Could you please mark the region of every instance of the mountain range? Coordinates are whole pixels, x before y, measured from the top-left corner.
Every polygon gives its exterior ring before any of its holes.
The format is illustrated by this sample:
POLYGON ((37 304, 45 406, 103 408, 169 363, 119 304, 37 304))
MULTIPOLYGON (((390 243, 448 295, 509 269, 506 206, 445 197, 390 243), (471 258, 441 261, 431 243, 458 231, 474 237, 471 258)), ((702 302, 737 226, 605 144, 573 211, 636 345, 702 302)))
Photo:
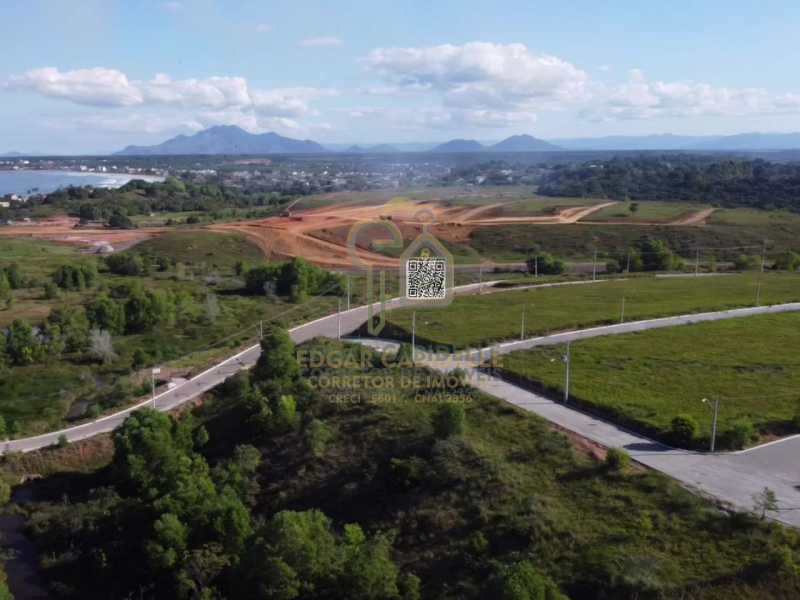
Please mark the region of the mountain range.
MULTIPOLYGON (((215 126, 190 136, 179 135, 160 144, 151 146, 129 146, 115 154, 124 155, 261 154, 286 154, 339 152, 355 154, 372 154, 406 152, 461 153, 502 152, 593 151, 770 151, 800 149, 800 133, 747 133, 725 136, 693 136, 666 134, 635 136, 609 136, 590 138, 566 138, 547 141, 528 135, 515 135, 494 144, 485 144, 471 139, 454 139, 438 145, 415 143, 367 145, 333 145, 329 148, 312 140, 301 140, 285 137, 275 133, 252 134, 236 126, 215 126)), ((17 156, 10 153, 5 156, 17 156)))
POLYGON ((270 154, 321 153, 328 152, 323 146, 311 140, 298 140, 282 136, 273 132, 258 134, 252 134, 236 126, 215 126, 190 136, 179 135, 155 146, 129 146, 115 155, 149 155, 240 154, 270 154))

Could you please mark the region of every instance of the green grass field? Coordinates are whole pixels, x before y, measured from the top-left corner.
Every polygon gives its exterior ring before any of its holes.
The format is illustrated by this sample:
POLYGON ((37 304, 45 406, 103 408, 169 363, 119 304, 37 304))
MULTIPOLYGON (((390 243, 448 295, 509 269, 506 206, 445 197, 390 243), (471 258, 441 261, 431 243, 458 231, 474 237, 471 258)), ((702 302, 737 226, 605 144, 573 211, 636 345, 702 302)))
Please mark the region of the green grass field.
MULTIPOLYGON (((619 321, 623 295, 626 299, 625 320, 716 310, 755 304, 758 274, 743 274, 712 277, 644 278, 548 288, 534 289, 458 297, 446 308, 417 310, 417 340, 460 348, 487 345, 495 341, 518 338, 521 332, 521 314, 526 309, 526 337, 535 335, 619 321)), ((762 275, 761 304, 773 304, 800 300, 800 276, 770 273, 762 275)), ((389 332, 402 338, 410 338, 412 310, 392 311, 388 316, 389 332)))
MULTIPOLYGON (((711 433, 711 409, 701 398, 720 399, 719 430, 722 437, 741 419, 747 420, 763 435, 794 433, 797 427, 791 423, 800 410, 800 362, 796 350, 800 345, 800 314, 764 315, 585 340, 571 344, 571 396, 581 405, 600 412, 625 425, 667 439, 671 420, 678 414, 691 415, 699 425, 700 447, 706 447, 711 433)), ((563 347, 549 347, 512 353, 503 357, 502 370, 515 379, 539 384, 548 390, 563 393, 564 378, 563 347)))
POLYGON ((142 242, 133 247, 130 252, 156 257, 163 256, 182 263, 196 265, 204 264, 210 268, 231 269, 236 262, 256 262, 264 259, 264 255, 260 248, 246 239, 244 235, 236 234, 221 234, 200 230, 182 230, 165 234, 142 242))
POLYGON ((543 197, 537 196, 507 203, 499 211, 499 216, 504 217, 539 216, 550 214, 554 214, 559 209, 580 206, 588 206, 602 202, 601 200, 593 199, 571 198, 543 197))
POLYGON ((584 220, 589 221, 622 221, 634 223, 639 222, 668 222, 673 221, 682 216, 686 216, 709 207, 708 205, 679 202, 645 201, 636 203, 638 208, 634 213, 630 211, 631 202, 622 202, 593 213, 584 220))
POLYGON ((800 214, 782 210, 769 211, 743 208, 737 208, 735 209, 719 209, 712 214, 709 220, 710 224, 728 225, 744 227, 750 227, 755 225, 762 226, 773 226, 777 228, 781 228, 790 227, 795 228, 800 227, 800 214))
POLYGON ((585 259, 591 257, 596 248, 601 255, 623 251, 634 245, 643 235, 664 240, 677 255, 693 260, 696 247, 703 248, 702 259, 732 260, 742 253, 758 254, 765 239, 768 240, 768 255, 800 247, 800 220, 792 220, 763 223, 756 222, 747 226, 718 225, 694 226, 638 225, 634 226, 602 224, 536 225, 528 224, 497 227, 480 227, 471 232, 468 244, 485 258, 500 261, 524 261, 530 248, 536 246, 554 255, 574 259, 585 259))

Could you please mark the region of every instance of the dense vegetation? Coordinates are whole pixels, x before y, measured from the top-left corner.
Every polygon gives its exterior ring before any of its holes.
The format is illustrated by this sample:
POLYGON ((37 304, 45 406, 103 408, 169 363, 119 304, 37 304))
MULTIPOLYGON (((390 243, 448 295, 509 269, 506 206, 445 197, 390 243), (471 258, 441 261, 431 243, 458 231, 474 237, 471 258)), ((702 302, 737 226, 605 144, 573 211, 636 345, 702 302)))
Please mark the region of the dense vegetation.
MULTIPOLYGON (((151 391, 147 368, 159 364, 166 377, 187 377, 212 361, 256 340, 259 320, 287 322, 307 321, 336 307, 336 299, 318 294, 340 295, 345 289, 339 278, 299 260, 261 267, 261 252, 240 236, 181 231, 101 259, 41 242, 3 240, 0 246, 14 262, 0 261, 0 436, 30 434, 56 428, 68 420, 99 416, 151 391), (245 278, 251 269, 280 273, 282 285, 254 292, 246 290, 245 278)), ((360 293, 360 286, 352 285, 353 293, 360 293)))
POLYGON ((800 592, 797 561, 800 542, 796 533, 746 514, 727 514, 660 475, 631 466, 625 452, 611 451, 605 462, 573 449, 564 435, 550 431, 542 420, 475 392, 457 377, 443 389, 441 377, 365 350, 319 341, 304 350, 326 356, 352 356, 352 366, 311 368, 299 362, 286 332, 274 328, 265 335, 262 358, 251 374, 241 373, 220 386, 194 417, 178 421, 146 410, 132 415, 114 437, 114 456, 109 467, 85 476, 62 476, 39 484, 40 501, 28 507, 29 522, 52 593, 63 598, 370 598, 471 598, 579 600, 794 598, 800 592), (323 376, 384 381, 381 394, 371 385, 346 385, 336 393, 311 386, 323 376), (413 374, 420 378, 414 387, 401 384, 413 374))
POLYGON ((723 206, 744 206, 767 209, 785 208, 800 212, 800 165, 793 163, 775 163, 762 160, 728 160, 700 161, 690 155, 667 155, 661 156, 616 157, 610 160, 589 162, 578 165, 558 165, 544 175, 538 190, 541 195, 607 198, 618 200, 679 200, 696 202, 700 201, 723 206))
MULTIPOLYGON (((51 214, 66 213, 87 222, 103 221, 108 226, 114 228, 133 228, 135 224, 131 217, 156 213, 175 213, 177 222, 177 213, 195 213, 213 218, 236 216, 240 218, 265 214, 264 209, 272 209, 276 212, 294 196, 280 193, 243 190, 237 187, 206 183, 201 184, 183 181, 174 177, 169 177, 163 182, 148 182, 141 180, 133 180, 117 189, 72 186, 41 196, 34 196, 24 203, 14 203, 8 213, 8 218, 18 218, 32 214, 51 214)), ((196 214, 187 218, 189 224, 199 221, 196 214)))

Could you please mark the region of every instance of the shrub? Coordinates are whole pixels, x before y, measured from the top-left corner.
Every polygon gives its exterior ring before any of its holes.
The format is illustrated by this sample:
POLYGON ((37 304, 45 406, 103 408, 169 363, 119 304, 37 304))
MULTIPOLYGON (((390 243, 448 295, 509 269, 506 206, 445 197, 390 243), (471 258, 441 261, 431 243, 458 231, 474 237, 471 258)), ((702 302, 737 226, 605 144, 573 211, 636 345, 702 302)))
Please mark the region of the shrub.
POLYGON ((723 440, 726 446, 730 448, 737 449, 743 448, 756 437, 756 432, 752 423, 746 419, 740 419, 735 422, 730 430, 726 431, 723 436, 723 440))
POLYGON ((554 582, 540 572, 528 561, 523 561, 501 569, 498 586, 499 593, 495 596, 505 600, 567 600, 566 596, 562 594, 554 582))
POLYGON ((465 413, 463 405, 456 403, 446 403, 438 410, 433 419, 434 432, 437 438, 444 439, 462 434, 465 427, 465 413))
POLYGON ((58 438, 57 445, 60 448, 65 448, 68 444, 69 443, 66 435, 65 434, 61 434, 58 438))
POLYGON ((670 438, 675 445, 682 446, 690 446, 694 442, 698 427, 697 423, 694 418, 688 415, 678 415, 672 419, 670 429, 670 438))
POLYGON ((304 433, 304 438, 305 444, 309 452, 314 456, 318 458, 324 454, 328 443, 331 439, 333 435, 329 427, 322 421, 318 419, 312 419, 305 428, 304 433))
POLYGON ((610 448, 606 455, 605 464, 608 469, 615 471, 623 471, 630 465, 631 459, 630 455, 623 449, 619 448, 610 448))

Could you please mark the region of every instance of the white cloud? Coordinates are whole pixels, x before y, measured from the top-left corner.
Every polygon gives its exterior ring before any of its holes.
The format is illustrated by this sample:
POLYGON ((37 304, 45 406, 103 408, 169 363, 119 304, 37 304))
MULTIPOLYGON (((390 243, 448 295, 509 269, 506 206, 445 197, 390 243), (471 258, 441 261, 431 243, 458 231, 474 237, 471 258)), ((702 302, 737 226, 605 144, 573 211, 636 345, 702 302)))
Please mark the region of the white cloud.
POLYGON ((299 45, 305 47, 337 46, 342 45, 343 41, 339 38, 334 36, 322 36, 320 37, 313 37, 304 39, 300 41, 299 45))
POLYGON ((570 63, 555 56, 533 53, 523 44, 498 44, 482 42, 473 42, 458 46, 448 44, 418 48, 382 48, 372 51, 366 59, 367 65, 397 85, 441 92, 446 104, 469 109, 514 110, 530 110, 549 106, 557 102, 573 102, 585 97, 588 75, 570 63))
POLYGON ((30 70, 19 76, 13 76, 1 86, 9 90, 34 92, 44 96, 67 100, 80 105, 112 107, 153 106, 167 106, 211 110, 237 109, 256 112, 263 116, 287 117, 299 117, 315 114, 310 104, 320 98, 337 94, 335 90, 306 87, 261 89, 251 88, 246 79, 241 77, 216 77, 176 80, 165 74, 159 74, 149 81, 132 81, 123 73, 114 69, 96 68, 62 72, 52 67, 30 70))
POLYGON ((176 1, 170 1, 162 4, 163 8, 171 12, 177 12, 183 10, 183 3, 176 1))
POLYGON ((256 25, 255 30, 258 33, 268 33, 272 31, 273 31, 274 27, 273 26, 269 24, 262 23, 256 25))
POLYGON ((704 83, 688 81, 669 82, 649 80, 641 70, 633 69, 626 83, 600 90, 596 101, 581 112, 588 118, 597 120, 610 119, 643 119, 659 117, 720 116, 738 116, 800 113, 800 94, 774 94, 760 88, 739 88, 719 87, 704 83))
POLYGON ((143 101, 142 91, 121 72, 113 69, 98 68, 73 70, 62 73, 57 68, 47 67, 28 71, 23 75, 10 77, 3 85, 4 89, 33 91, 45 96, 65 99, 80 104, 95 106, 129 106, 139 104, 143 101))

